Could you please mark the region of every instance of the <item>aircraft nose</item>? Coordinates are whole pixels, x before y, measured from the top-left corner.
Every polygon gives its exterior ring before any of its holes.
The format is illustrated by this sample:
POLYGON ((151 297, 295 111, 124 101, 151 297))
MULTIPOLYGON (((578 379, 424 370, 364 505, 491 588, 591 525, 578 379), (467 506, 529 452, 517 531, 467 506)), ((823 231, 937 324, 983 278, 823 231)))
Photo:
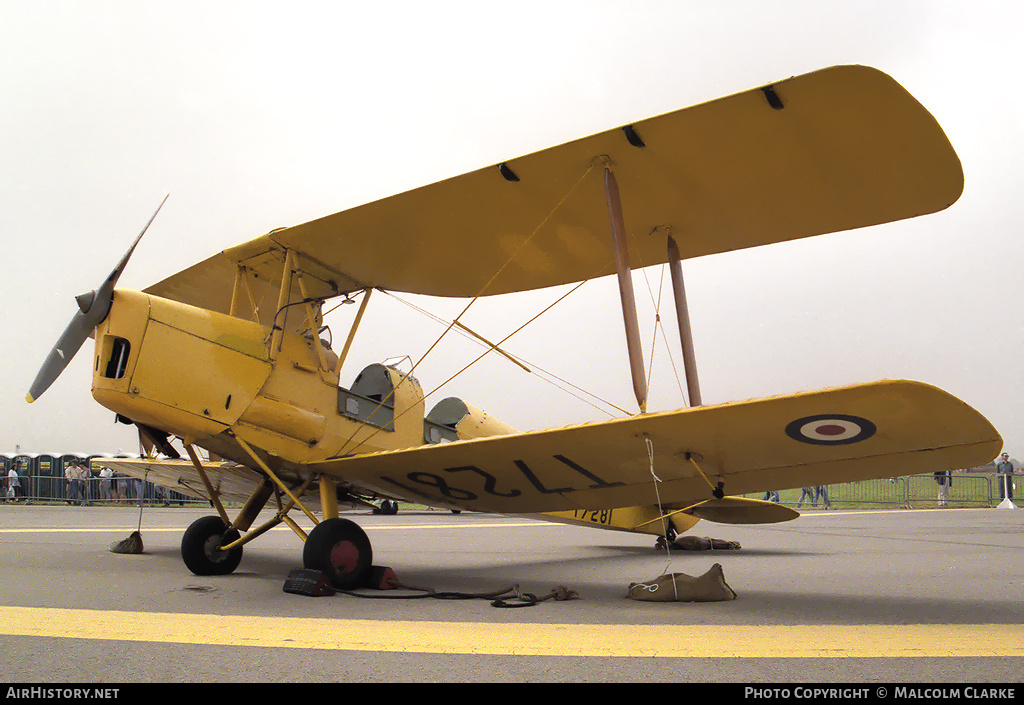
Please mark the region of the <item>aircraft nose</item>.
POLYGON ((76 301, 80 311, 74 315, 61 337, 51 350, 39 371, 26 397, 26 401, 32 403, 50 386, 65 368, 92 332, 95 327, 105 319, 110 309, 111 298, 118 279, 126 266, 135 248, 167 200, 167 194, 127 252, 99 289, 77 296, 76 301), (102 305, 96 306, 97 301, 102 305))

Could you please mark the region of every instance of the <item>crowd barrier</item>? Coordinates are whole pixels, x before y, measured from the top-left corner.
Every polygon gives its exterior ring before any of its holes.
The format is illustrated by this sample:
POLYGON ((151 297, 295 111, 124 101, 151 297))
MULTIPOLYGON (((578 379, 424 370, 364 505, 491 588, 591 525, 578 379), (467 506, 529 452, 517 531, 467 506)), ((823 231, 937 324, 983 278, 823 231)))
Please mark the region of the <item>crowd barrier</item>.
MULTIPOLYGON (((970 473, 953 473, 947 500, 939 497, 940 487, 933 474, 903 476, 881 479, 860 481, 807 488, 795 488, 779 491, 777 502, 799 508, 878 507, 923 508, 944 506, 951 507, 995 507, 1001 500, 1000 486, 1002 479, 994 474, 970 473)), ((773 499, 763 494, 746 496, 761 499, 773 499)), ((1015 483, 1019 488, 1023 483, 1018 479, 1015 483)), ((1015 488, 1012 496, 1019 497, 1015 488)))
MULTIPOLYGON (((953 474, 948 499, 944 501, 939 497, 939 486, 932 474, 905 476, 828 485, 815 488, 795 488, 779 491, 777 499, 770 495, 744 495, 761 499, 769 499, 798 508, 881 507, 923 508, 940 506, 963 507, 975 506, 982 507, 996 506, 1003 496, 999 488, 1005 478, 994 474, 962 474, 953 474)), ((135 504, 164 505, 209 504, 206 500, 195 499, 139 479, 123 477, 68 480, 64 476, 25 474, 19 476, 19 485, 16 489, 14 499, 18 501, 63 502, 70 504, 135 504)), ((3 498, 8 499, 6 476, 3 482, 3 498)), ((1020 497, 1015 487, 1013 497, 1020 497)), ((1024 485, 1019 479, 1014 485, 1024 485)))
MULTIPOLYGON (((142 480, 126 477, 102 478, 96 477, 74 480, 46 475, 21 475, 19 479, 19 486, 15 488, 14 500, 41 503, 57 503, 64 502, 70 505, 114 505, 123 504, 167 505, 208 504, 207 500, 199 500, 142 480)), ((3 499, 10 500, 6 476, 3 485, 3 499)))

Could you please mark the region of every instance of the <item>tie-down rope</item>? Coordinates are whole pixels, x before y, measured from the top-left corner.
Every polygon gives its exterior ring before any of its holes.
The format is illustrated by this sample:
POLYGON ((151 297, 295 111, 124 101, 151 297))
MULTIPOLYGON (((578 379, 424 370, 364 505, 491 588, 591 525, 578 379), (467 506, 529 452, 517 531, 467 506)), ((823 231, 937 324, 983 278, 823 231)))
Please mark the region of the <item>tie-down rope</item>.
MULTIPOLYGON (((649 458, 649 467, 652 478, 655 491, 659 514, 662 519, 662 524, 663 534, 666 536, 665 547, 667 562, 661 574, 667 574, 672 562, 672 559, 670 546, 671 542, 666 539, 668 534, 666 522, 670 521, 665 518, 659 491, 658 484, 662 481, 657 476, 655 472, 654 461, 654 448, 652 440, 645 434, 644 438, 649 458)), ((674 594, 674 598, 678 601, 678 592, 674 579, 672 582, 674 594)))

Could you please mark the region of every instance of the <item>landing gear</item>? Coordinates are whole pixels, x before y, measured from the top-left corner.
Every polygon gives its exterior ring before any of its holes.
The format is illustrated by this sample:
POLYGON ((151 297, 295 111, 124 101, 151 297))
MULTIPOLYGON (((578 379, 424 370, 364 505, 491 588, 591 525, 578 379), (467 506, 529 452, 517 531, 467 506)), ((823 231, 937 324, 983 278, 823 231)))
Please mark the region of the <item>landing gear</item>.
POLYGON ((181 542, 181 554, 185 564, 195 575, 224 575, 232 573, 241 561, 243 551, 241 546, 225 551, 219 547, 239 539, 239 533, 225 525, 219 516, 208 516, 196 520, 186 531, 181 542))
POLYGON ((390 515, 396 515, 398 512, 398 505, 397 501, 383 500, 378 508, 373 510, 373 514, 390 515))
POLYGON ((369 539, 358 525, 348 520, 339 518, 331 518, 323 521, 311 530, 305 543, 303 551, 303 564, 305 568, 318 570, 328 575, 333 585, 340 590, 351 590, 363 585, 372 566, 372 549, 369 539))
POLYGON ((677 531, 670 521, 666 521, 666 526, 665 535, 657 537, 655 547, 658 550, 665 550, 667 546, 673 545, 677 537, 677 531))
MULTIPOLYGON (((268 477, 256 489, 234 521, 230 520, 219 498, 219 493, 210 480, 193 448, 186 444, 186 450, 219 514, 196 520, 186 531, 181 543, 181 553, 186 566, 196 575, 225 575, 235 570, 242 558, 242 545, 283 522, 304 540, 303 567, 325 573, 337 589, 348 590, 365 585, 370 577, 373 558, 370 541, 360 527, 351 521, 338 517, 338 491, 335 481, 328 475, 310 474, 301 486, 287 486, 272 471, 241 439, 236 439, 268 477), (298 500, 315 480, 319 482, 320 502, 324 520, 320 521, 298 500), (259 513, 272 495, 277 499, 278 510, 275 516, 259 527, 250 528, 259 513), (307 534, 286 513, 294 506, 298 507, 317 525, 307 534), (237 546, 225 551, 220 547, 236 542, 237 546), (288 495, 290 502, 283 504, 281 492, 288 495), (245 539, 239 540, 240 532, 245 532, 245 539)), ((397 502, 386 502, 384 506, 397 512, 397 502)))

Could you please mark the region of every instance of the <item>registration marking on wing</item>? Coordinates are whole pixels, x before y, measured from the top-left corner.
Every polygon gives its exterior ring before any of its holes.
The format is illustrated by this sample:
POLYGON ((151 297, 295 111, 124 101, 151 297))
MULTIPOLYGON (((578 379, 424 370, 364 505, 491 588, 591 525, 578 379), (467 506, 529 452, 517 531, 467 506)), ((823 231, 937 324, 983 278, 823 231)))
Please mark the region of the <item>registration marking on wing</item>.
POLYGON ((570 484, 563 478, 554 483, 545 480, 527 463, 519 458, 510 462, 527 482, 519 487, 509 485, 514 483, 502 483, 494 474, 474 465, 467 465, 443 468, 444 475, 422 471, 410 471, 399 479, 389 475, 382 475, 381 480, 395 487, 423 498, 435 501, 453 500, 472 502, 484 494, 502 498, 515 498, 531 490, 542 495, 571 493, 583 489, 596 489, 623 486, 624 482, 608 482, 565 456, 556 454, 550 457, 584 478, 580 483, 570 484))

